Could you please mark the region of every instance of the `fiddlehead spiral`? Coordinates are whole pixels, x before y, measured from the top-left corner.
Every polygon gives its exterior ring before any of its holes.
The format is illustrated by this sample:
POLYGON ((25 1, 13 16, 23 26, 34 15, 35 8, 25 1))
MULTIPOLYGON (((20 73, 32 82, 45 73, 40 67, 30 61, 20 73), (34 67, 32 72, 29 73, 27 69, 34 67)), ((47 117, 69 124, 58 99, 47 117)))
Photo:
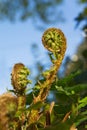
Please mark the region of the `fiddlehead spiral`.
MULTIPOLYGON (((45 48, 52 52, 54 57, 53 58, 53 62, 52 60, 53 65, 50 69, 45 71, 43 77, 44 75, 45 81, 42 83, 39 82, 40 87, 40 91, 37 97, 34 98, 33 104, 36 104, 38 102, 44 102, 49 92, 51 86, 56 76, 56 74, 59 68, 64 57, 64 56, 66 49, 66 39, 63 33, 60 29, 54 28, 51 28, 47 29, 44 33, 42 37, 42 42, 45 48)), ((33 115, 34 111, 32 109, 30 119, 31 121, 32 117, 34 119, 35 117, 35 120, 33 120, 34 122, 38 120, 38 114, 33 115)), ((39 111, 36 112, 39 113, 39 111)))
POLYGON ((58 55, 60 55, 64 56, 66 48, 66 39, 63 33, 60 29, 54 28, 51 28, 47 29, 44 33, 42 37, 42 42, 45 48, 46 48, 53 53, 56 53, 58 57, 58 55))
POLYGON ((28 69, 21 63, 18 63, 14 65, 11 76, 11 81, 15 91, 16 91, 16 93, 21 95, 24 94, 26 87, 28 83, 31 83, 31 81, 27 79, 27 77, 30 73, 28 69))
POLYGON ((39 85, 42 87, 41 88, 39 95, 35 98, 34 102, 36 103, 37 101, 41 101, 45 100, 47 95, 48 95, 49 90, 55 78, 57 72, 61 64, 64 57, 64 56, 66 49, 66 39, 63 33, 60 29, 54 28, 50 28, 48 29, 47 29, 44 33, 42 37, 42 42, 45 48, 52 52, 55 58, 54 59, 53 65, 50 69, 50 70, 45 71, 44 74, 45 75, 46 73, 46 76, 44 76, 46 79, 44 83, 39 85))
POLYGON ((17 95, 18 99, 18 110, 24 108, 26 104, 25 89, 26 91, 27 84, 31 83, 31 81, 27 79, 27 78, 30 73, 30 70, 29 72, 28 68, 25 67, 24 64, 20 63, 16 63, 18 64, 15 64, 12 70, 11 79, 12 84, 16 95, 17 95))

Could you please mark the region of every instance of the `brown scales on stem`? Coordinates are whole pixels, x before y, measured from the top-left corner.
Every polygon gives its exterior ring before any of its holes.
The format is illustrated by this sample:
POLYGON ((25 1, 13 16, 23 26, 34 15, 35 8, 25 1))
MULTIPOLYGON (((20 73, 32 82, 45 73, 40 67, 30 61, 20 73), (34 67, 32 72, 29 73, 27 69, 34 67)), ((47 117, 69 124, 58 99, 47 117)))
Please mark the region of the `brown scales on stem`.
POLYGON ((47 76, 45 81, 42 85, 41 83, 41 89, 37 97, 35 98, 34 99, 34 103, 38 102, 39 101, 43 101, 45 100, 47 96, 49 91, 52 84, 55 79, 57 72, 61 64, 64 57, 64 56, 66 49, 66 39, 63 33, 60 29, 53 28, 49 28, 49 29, 45 31, 42 37, 42 42, 45 48, 52 52, 55 56, 56 54, 56 59, 54 59, 54 63, 52 67, 49 69, 53 71, 48 71, 50 72, 48 76, 47 76))
MULTIPOLYGON (((46 98, 47 97, 52 84, 54 81, 56 77, 57 71, 58 71, 64 57, 64 56, 66 49, 66 39, 63 33, 60 29, 54 28, 49 28, 49 29, 45 31, 42 37, 42 42, 45 48, 52 52, 55 58, 53 60, 53 65, 50 69, 47 76, 45 77, 46 79, 42 85, 39 81, 40 87, 41 88, 39 93, 37 97, 34 97, 33 104, 36 104, 38 102, 44 102, 46 98)), ((33 116, 33 113, 35 111, 31 111, 32 115, 31 113, 31 117, 33 116)), ((36 118, 37 116, 37 120, 39 119, 38 117, 38 113, 37 115, 34 115, 36 118)), ((48 121, 49 119, 49 125, 50 123, 50 119, 46 118, 48 121)), ((36 122, 36 119, 35 120, 36 122)))

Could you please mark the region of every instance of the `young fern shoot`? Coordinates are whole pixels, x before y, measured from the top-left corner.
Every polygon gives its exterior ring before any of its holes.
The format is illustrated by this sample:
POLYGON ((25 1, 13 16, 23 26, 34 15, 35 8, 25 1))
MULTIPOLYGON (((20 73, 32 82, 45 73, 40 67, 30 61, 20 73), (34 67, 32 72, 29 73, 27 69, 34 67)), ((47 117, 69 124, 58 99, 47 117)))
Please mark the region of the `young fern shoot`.
MULTIPOLYGON (((27 121, 25 120, 26 118, 26 114, 25 113, 21 113, 20 117, 18 119, 17 128, 21 127, 22 129, 22 126, 20 126, 20 121, 23 125, 23 122, 27 122, 26 123, 25 129, 29 128, 31 130, 31 125, 34 124, 34 130, 35 130, 35 126, 36 127, 34 123, 38 121, 43 114, 43 111, 40 115, 40 111, 42 107, 41 105, 41 107, 37 109, 33 109, 34 104, 35 105, 37 105, 37 103, 44 103, 44 102, 47 97, 52 84, 54 82, 57 72, 58 71, 64 57, 66 49, 66 39, 63 33, 60 29, 54 28, 48 28, 44 33, 42 37, 42 42, 45 48, 53 54, 51 54, 53 57, 52 62, 53 64, 50 69, 44 72, 43 71, 43 75, 45 79, 45 80, 42 84, 39 80, 39 85, 40 89, 38 95, 32 99, 32 103, 30 104, 29 109, 27 108, 28 113, 27 116, 27 121), (22 118, 23 115, 24 120, 21 120, 22 118), (32 109, 30 109, 31 107, 32 109)), ((14 90, 15 94, 17 95, 18 103, 18 108, 17 113, 19 113, 19 111, 25 109, 26 107, 26 92, 25 94, 27 84, 31 83, 31 81, 27 79, 28 74, 29 76, 29 70, 21 63, 17 63, 19 64, 15 64, 12 71, 12 83, 14 90)), ((50 111, 49 109, 46 113, 47 113, 50 111)), ((45 123, 49 125, 51 123, 45 123)), ((50 118, 46 118, 47 120, 50 118)), ((53 108, 53 107, 54 106, 50 107, 53 108)))
MULTIPOLYGON (((57 72, 58 71, 64 57, 66 49, 66 39, 63 33, 60 29, 54 28, 51 28, 47 29, 44 33, 42 37, 42 42, 45 48, 49 50, 47 51, 51 51, 54 58, 52 64, 53 62, 53 66, 50 66, 52 67, 48 70, 44 72, 44 75, 45 81, 42 83, 41 84, 39 80, 40 90, 37 97, 34 97, 34 99, 31 105, 31 106, 38 103, 39 102, 43 102, 44 104, 44 102, 47 97, 52 84, 54 82, 57 72)), ((31 124, 38 121, 40 116, 42 115, 37 114, 40 112, 37 110, 31 110, 31 113, 29 118, 30 122, 30 124, 31 124)))
POLYGON ((34 99, 34 103, 38 102, 39 101, 44 101, 46 98, 48 94, 50 88, 56 76, 58 70, 61 64, 65 54, 66 48, 66 39, 63 33, 60 29, 54 28, 51 28, 47 29, 44 33, 42 37, 42 42, 45 48, 52 53, 54 57, 53 61, 53 65, 50 69, 50 70, 45 71, 44 74, 45 79, 46 79, 43 84, 40 84, 41 87, 39 88, 41 88, 39 93, 37 97, 34 99))

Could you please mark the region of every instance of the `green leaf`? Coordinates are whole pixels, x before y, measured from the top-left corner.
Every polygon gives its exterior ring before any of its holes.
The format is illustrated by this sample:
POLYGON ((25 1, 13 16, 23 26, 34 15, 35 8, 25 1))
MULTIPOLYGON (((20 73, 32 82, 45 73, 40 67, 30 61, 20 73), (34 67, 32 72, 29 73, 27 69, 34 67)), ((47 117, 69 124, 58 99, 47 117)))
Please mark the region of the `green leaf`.
POLYGON ((87 121, 87 115, 82 117, 81 115, 75 123, 76 126, 79 126, 82 122, 87 121))
POLYGON ((77 94, 79 94, 80 92, 80 94, 85 91, 86 93, 87 89, 87 84, 77 84, 79 85, 75 85, 71 87, 67 87, 66 89, 68 92, 72 92, 73 91, 77 94))
POLYGON ((37 102, 36 104, 32 104, 28 109, 29 110, 33 110, 31 109, 36 110, 37 110, 44 106, 44 102, 37 102))
POLYGON ((61 86, 55 86, 58 92, 59 93, 63 93, 67 95, 71 95, 71 93, 62 88, 64 87, 61 86))
POLYGON ((84 98, 79 101, 79 105, 78 108, 81 109, 83 107, 87 106, 87 97, 84 98))
POLYGON ((73 74, 70 74, 70 75, 60 79, 55 83, 53 84, 56 84, 58 86, 62 86, 63 88, 68 87, 70 87, 76 84, 75 78, 81 74, 81 72, 79 71, 73 74))
POLYGON ((30 105, 32 103, 33 99, 33 92, 30 92, 30 93, 26 95, 26 105, 30 105))
POLYGON ((43 129, 38 129, 41 130, 69 130, 70 128, 71 123, 70 125, 67 123, 60 123, 53 126, 50 126, 43 129))

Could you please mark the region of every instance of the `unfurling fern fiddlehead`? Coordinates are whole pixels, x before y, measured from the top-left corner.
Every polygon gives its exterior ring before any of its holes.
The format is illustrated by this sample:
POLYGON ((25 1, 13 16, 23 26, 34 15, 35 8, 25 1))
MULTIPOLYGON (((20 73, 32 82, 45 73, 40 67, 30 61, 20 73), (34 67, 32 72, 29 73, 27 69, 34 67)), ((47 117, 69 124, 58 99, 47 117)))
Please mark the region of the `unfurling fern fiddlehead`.
POLYGON ((52 83, 54 80, 57 72, 61 64, 64 57, 64 56, 66 49, 66 39, 63 33, 60 29, 54 28, 51 28, 47 29, 44 33, 42 37, 42 42, 45 48, 52 52, 52 53, 54 57, 53 62, 53 66, 48 71, 44 72, 44 76, 46 79, 44 83, 39 85, 42 87, 41 88, 38 96, 35 98, 34 103, 36 103, 36 102, 45 100, 52 83))
MULTIPOLYGON (((40 90, 38 96, 36 97, 34 97, 33 103, 30 105, 32 106, 32 104, 36 104, 36 103, 40 102, 44 102, 49 92, 50 88, 52 84, 55 79, 57 72, 61 64, 64 57, 64 56, 66 49, 66 39, 63 33, 60 29, 54 28, 49 28, 49 29, 45 31, 42 37, 42 42, 45 48, 49 50, 53 55, 53 60, 52 58, 53 65, 50 69, 50 70, 45 71, 43 74, 43 75, 45 79, 46 80, 42 83, 39 81, 40 90)), ((30 116, 29 120, 30 124, 31 124, 38 121, 39 119, 39 113, 38 115, 39 111, 37 110, 32 110, 30 116)))
MULTIPOLYGON (((45 31, 42 37, 42 42, 45 48, 49 50, 47 51, 51 51, 52 60, 53 66, 48 70, 44 72, 43 71, 43 75, 45 79, 45 80, 42 84, 39 80, 39 83, 38 81, 40 89, 38 94, 36 98, 34 95, 34 98, 31 104, 29 109, 29 113, 27 121, 27 128, 29 128, 29 130, 33 129, 36 130, 36 125, 34 123, 38 121, 39 119, 43 114, 43 111, 40 115, 40 108, 36 109, 34 109, 33 110, 34 105, 37 105, 37 103, 44 102, 47 96, 49 91, 52 84, 55 79, 57 72, 61 64, 64 57, 64 56, 66 49, 66 39, 63 33, 60 29, 54 28, 49 28, 49 29, 45 31), (34 124, 32 129, 31 127, 32 123, 33 125, 34 124), (31 107, 32 109, 30 109, 31 107)), ((20 109, 24 109, 26 101, 25 102, 26 98, 25 95, 26 85, 31 82, 28 79, 27 81, 27 77, 29 73, 29 72, 26 67, 22 64, 19 63, 14 66, 12 73, 12 84, 16 93, 16 94, 18 98, 18 111, 20 111, 20 109)))

